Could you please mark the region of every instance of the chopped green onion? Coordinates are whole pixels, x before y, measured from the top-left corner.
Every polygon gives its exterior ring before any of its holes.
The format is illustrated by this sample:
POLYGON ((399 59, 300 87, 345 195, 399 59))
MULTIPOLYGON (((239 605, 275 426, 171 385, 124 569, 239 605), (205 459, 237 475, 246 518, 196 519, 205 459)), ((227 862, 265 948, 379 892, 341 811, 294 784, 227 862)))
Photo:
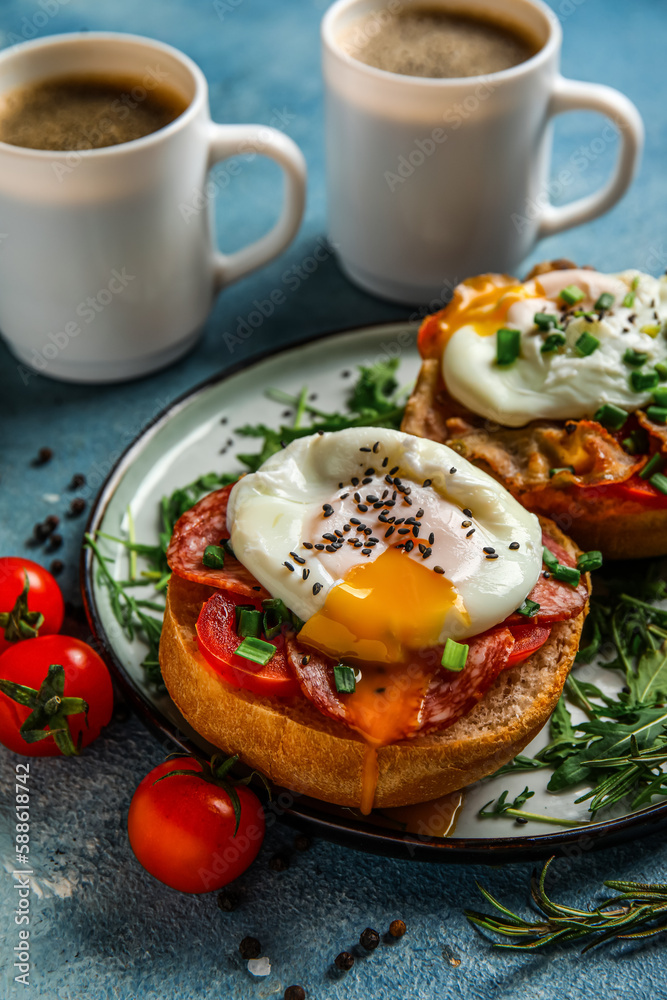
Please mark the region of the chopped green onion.
POLYGON ((667 407, 649 406, 646 411, 646 413, 650 420, 661 425, 667 424, 667 407))
POLYGON ((574 305, 585 298, 585 294, 577 285, 568 285, 560 293, 559 297, 566 303, 569 305, 574 305))
POLYGON ((630 375, 630 384, 634 391, 641 392, 654 389, 658 385, 659 379, 657 372, 653 371, 633 371, 630 375))
POLYGON ((654 323, 652 324, 646 324, 640 328, 640 332, 648 335, 655 339, 662 329, 661 324, 654 323))
POLYGON ((652 485, 660 492, 667 495, 667 477, 660 473, 656 473, 649 480, 652 485))
POLYGON ((641 276, 637 275, 633 278, 631 285, 631 289, 635 292, 638 287, 641 276))
POLYGON ((563 472, 568 472, 574 474, 575 470, 572 465, 567 465, 569 466, 549 468, 549 477, 551 478, 556 475, 563 472))
POLYGON ((623 356, 623 361, 632 367, 640 367, 645 364, 648 359, 648 354, 645 352, 639 352, 632 348, 627 348, 623 356))
POLYGON ((628 437, 622 440, 622 447, 630 454, 642 454, 647 452, 649 446, 647 433, 643 428, 639 428, 632 431, 628 437))
POLYGON ((613 305, 615 300, 615 296, 608 292, 603 292, 596 301, 594 307, 596 310, 603 311, 609 310, 613 305))
POLYGON ((625 296, 622 302, 622 305, 627 308, 633 308, 635 300, 635 292, 630 290, 625 296))
POLYGON ((224 561, 225 553, 221 546, 211 545, 207 545, 203 553, 202 562, 206 568, 220 569, 224 567, 224 561))
POLYGON ((236 606, 236 632, 241 638, 252 637, 258 638, 261 634, 262 630, 262 613, 257 609, 251 606, 247 607, 241 606, 236 606))
POLYGON ((661 407, 667 407, 667 386, 658 386, 654 391, 653 395, 653 399, 656 404, 661 407))
POLYGON ((586 317, 591 320, 597 319, 597 314, 588 310, 581 309, 573 311, 573 316, 577 318, 586 317))
POLYGON ((442 666, 451 671, 459 672, 465 667, 469 651, 469 645, 457 642, 448 637, 445 644, 441 661, 442 666))
POLYGON ((555 579, 568 583, 575 587, 580 583, 580 573, 577 569, 561 564, 558 560, 545 545, 543 548, 543 561, 555 579))
POLYGON ((517 613, 527 617, 533 617, 540 608, 540 604, 527 598, 526 598, 521 606, 517 609, 517 613))
POLYGON ((663 460, 660 453, 655 453, 649 460, 645 466, 640 470, 639 475, 644 480, 649 479, 653 474, 661 471, 663 464, 663 460))
POLYGON ((282 599, 276 598, 266 599, 262 601, 263 617, 263 632, 267 639, 273 638, 281 632, 283 623, 291 621, 290 613, 282 599))
POLYGON ((520 331, 516 329, 500 328, 497 332, 497 364, 502 366, 511 364, 519 357, 521 335, 520 331))
POLYGON ((583 572, 590 572, 598 569, 603 565, 603 560, 601 552, 597 550, 593 550, 580 554, 577 561, 577 569, 583 572))
POLYGON ((299 616, 294 612, 290 612, 290 615, 292 623, 297 632, 301 630, 305 626, 305 621, 299 618, 299 616))
POLYGON ((541 353, 551 353, 555 351, 566 343, 566 337, 561 333, 550 333, 545 339, 541 349, 541 353))
POLYGON ((349 666, 343 663, 339 663, 334 666, 334 675, 336 690, 340 693, 354 693, 356 686, 355 671, 349 666))
POLYGON ((612 430, 620 430, 624 425, 629 414, 621 408, 613 404, 605 403, 598 409, 594 415, 594 420, 606 428, 612 430))
POLYGON ((555 571, 559 564, 557 557, 545 546, 543 546, 543 561, 544 563, 550 571, 555 571))
POLYGON ((546 331, 552 328, 558 329, 562 329, 558 316, 551 314, 540 312, 534 314, 534 324, 539 328, 546 331))
POLYGON ((667 364, 663 362, 656 362, 654 366, 658 374, 661 381, 667 380, 667 364))
POLYGON ((575 344, 575 348, 581 356, 589 356, 597 349, 600 343, 599 339, 586 331, 581 334, 575 344))
POLYGON ((268 664, 276 651, 276 647, 272 644, 261 639, 249 636, 243 639, 235 651, 237 655, 250 661, 264 666, 268 664))

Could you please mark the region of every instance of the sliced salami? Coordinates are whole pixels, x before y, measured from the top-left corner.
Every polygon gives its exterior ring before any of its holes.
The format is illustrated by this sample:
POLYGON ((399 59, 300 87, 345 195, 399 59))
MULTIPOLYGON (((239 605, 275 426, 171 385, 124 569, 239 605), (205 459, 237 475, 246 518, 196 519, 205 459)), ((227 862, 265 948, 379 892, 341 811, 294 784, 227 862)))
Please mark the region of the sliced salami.
POLYGON ((238 594, 266 599, 270 596, 248 569, 232 556, 226 553, 223 568, 217 569, 204 566, 202 560, 207 545, 219 546, 222 540, 230 537, 227 528, 227 506, 231 485, 206 496, 181 516, 176 524, 167 552, 167 558, 170 569, 179 576, 198 583, 228 590, 238 594))
MULTIPOLYGON (((539 612, 528 620, 536 624, 549 624, 576 617, 583 611, 589 596, 585 578, 583 574, 579 584, 576 588, 551 576, 546 580, 543 574, 544 569, 528 598, 540 605, 539 612)), ((545 532, 543 532, 543 543, 563 565, 574 567, 577 561, 545 532)), ((515 613, 508 617, 503 624, 526 623, 526 617, 515 613)))

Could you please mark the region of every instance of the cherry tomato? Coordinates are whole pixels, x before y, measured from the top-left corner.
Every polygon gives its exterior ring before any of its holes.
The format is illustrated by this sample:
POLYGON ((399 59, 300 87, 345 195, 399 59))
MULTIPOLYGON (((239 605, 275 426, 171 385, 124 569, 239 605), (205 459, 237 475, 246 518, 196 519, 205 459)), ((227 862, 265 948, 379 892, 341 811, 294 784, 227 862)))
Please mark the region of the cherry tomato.
POLYGON ((212 783, 194 775, 202 771, 201 765, 191 757, 171 759, 153 769, 140 783, 132 799, 128 816, 128 831, 131 847, 138 861, 151 875, 172 888, 189 893, 203 893, 219 889, 231 882, 244 872, 256 857, 264 838, 265 822, 262 806, 256 795, 244 785, 235 787, 241 806, 237 833, 234 809, 228 792, 212 783), (177 770, 193 771, 193 776, 174 775, 158 781, 163 775, 177 770))
MULTIPOLYGON (((47 676, 50 664, 61 664, 64 670, 64 697, 82 698, 88 705, 87 723, 85 713, 67 716, 74 745, 86 746, 99 736, 102 727, 109 723, 113 706, 113 691, 108 669, 98 654, 84 642, 70 637, 57 635, 40 637, 12 644, 0 657, 0 678, 38 690, 47 676)), ((26 742, 18 730, 31 712, 30 708, 18 703, 0 691, 0 743, 17 753, 29 756, 53 756, 61 754, 52 736, 34 743, 26 742)))
POLYGON ((300 689, 297 681, 290 669, 285 652, 284 638, 280 635, 270 640, 277 650, 265 667, 239 656, 235 652, 242 640, 236 632, 236 616, 235 609, 237 605, 253 603, 256 608, 261 609, 261 602, 252 602, 246 596, 219 589, 204 605, 198 619, 196 628, 199 648, 208 663, 222 675, 224 679, 234 686, 244 688, 257 694, 278 697, 288 697, 298 693, 300 689))
POLYGON ((528 625, 524 626, 511 626, 511 631, 515 639, 515 644, 506 663, 508 668, 522 662, 529 657, 545 644, 551 632, 551 628, 538 625, 528 625))
MULTIPOLYGON (((41 612, 44 616, 44 621, 39 630, 39 637, 57 633, 61 628, 64 616, 64 601, 56 580, 47 570, 33 561, 17 557, 1 557, 0 562, 0 612, 11 612, 25 585, 25 574, 28 574, 29 588, 27 600, 28 610, 32 612, 41 612)), ((0 630, 0 653, 15 643, 5 640, 4 630, 0 630)))

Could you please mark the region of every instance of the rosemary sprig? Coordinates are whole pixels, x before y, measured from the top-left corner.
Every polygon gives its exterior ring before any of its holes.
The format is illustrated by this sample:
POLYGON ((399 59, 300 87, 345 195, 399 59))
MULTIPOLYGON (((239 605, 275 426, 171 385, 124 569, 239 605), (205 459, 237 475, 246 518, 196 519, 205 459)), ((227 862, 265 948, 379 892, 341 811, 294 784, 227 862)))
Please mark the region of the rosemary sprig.
POLYGON ((522 809, 523 804, 536 793, 526 788, 510 802, 507 801, 508 791, 503 791, 497 800, 490 800, 479 810, 478 815, 482 818, 492 818, 502 816, 509 816, 515 818, 520 823, 526 823, 530 820, 542 822, 553 825, 579 827, 582 823, 578 820, 572 820, 549 815, 533 813, 522 809), (493 809, 487 808, 493 804, 493 809))
POLYGON ((545 863, 539 878, 534 872, 530 885, 532 900, 543 918, 536 920, 525 919, 509 909, 477 882, 480 892, 501 916, 473 911, 464 911, 470 922, 490 933, 513 939, 509 942, 495 941, 494 947, 519 950, 533 950, 557 941, 562 944, 576 942, 586 938, 590 939, 583 949, 583 953, 613 938, 632 939, 648 937, 667 931, 667 883, 639 883, 620 880, 605 880, 604 885, 618 893, 594 908, 580 909, 556 903, 546 894, 545 879, 553 858, 545 863))

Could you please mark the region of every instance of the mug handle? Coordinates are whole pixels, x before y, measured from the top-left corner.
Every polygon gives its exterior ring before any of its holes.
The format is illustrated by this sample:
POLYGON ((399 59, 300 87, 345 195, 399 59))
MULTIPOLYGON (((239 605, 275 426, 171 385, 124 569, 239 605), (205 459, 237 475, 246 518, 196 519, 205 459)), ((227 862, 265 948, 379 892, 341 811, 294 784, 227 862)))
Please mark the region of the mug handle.
POLYGON ((638 109, 625 95, 608 86, 569 80, 559 76, 555 82, 548 113, 549 117, 573 110, 593 110, 601 113, 610 119, 620 130, 621 146, 614 172, 608 182, 599 190, 560 207, 548 204, 543 210, 537 235, 538 239, 550 236, 599 216, 612 207, 623 195, 631 183, 639 163, 644 139, 644 126, 638 109))
POLYGON ((224 254, 216 249, 213 253, 214 287, 216 292, 265 264, 280 253, 292 240, 299 228, 304 211, 306 187, 306 163, 302 152, 293 140, 275 128, 262 125, 224 125, 210 122, 209 143, 209 169, 216 163, 232 156, 255 153, 269 157, 280 165, 285 175, 285 187, 283 207, 280 217, 272 229, 253 243, 231 254, 224 254))

